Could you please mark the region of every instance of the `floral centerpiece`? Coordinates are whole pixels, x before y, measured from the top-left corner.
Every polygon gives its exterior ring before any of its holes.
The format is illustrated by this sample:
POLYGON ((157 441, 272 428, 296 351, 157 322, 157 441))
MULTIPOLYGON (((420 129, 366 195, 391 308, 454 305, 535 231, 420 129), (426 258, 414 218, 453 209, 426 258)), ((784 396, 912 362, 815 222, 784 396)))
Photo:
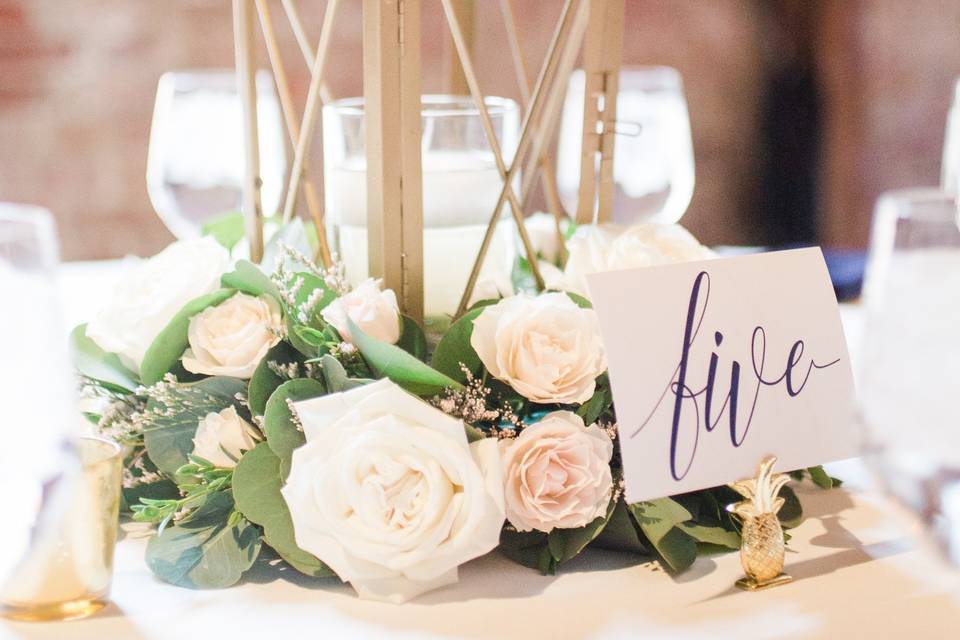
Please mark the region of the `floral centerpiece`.
MULTIPOLYGON (((190 588, 231 586, 259 559, 277 558, 310 577, 348 581, 361 597, 398 602, 457 580, 457 566, 497 549, 516 561, 549 574, 591 545, 655 558, 671 573, 686 570, 699 554, 740 548, 739 526, 723 508, 739 496, 727 486, 628 505, 623 498, 616 419, 596 317, 586 296, 583 275, 592 271, 707 257, 711 253, 680 227, 643 225, 627 228, 608 225, 571 228, 564 268, 550 246, 541 246, 548 292, 530 292, 525 260, 514 269, 516 294, 477 302, 451 324, 430 353, 422 328, 399 312, 395 295, 372 279, 350 287, 341 268, 322 269, 298 252, 283 245, 269 273, 249 261, 236 260, 211 237, 176 243, 126 272, 108 306, 71 336, 96 429, 126 445, 125 510, 133 519, 157 525, 147 547, 146 564, 163 580, 190 588)), ((785 528, 798 522, 802 512, 795 493, 786 487, 780 517, 785 528)), ((834 482, 819 467, 793 473, 828 488, 834 482)))

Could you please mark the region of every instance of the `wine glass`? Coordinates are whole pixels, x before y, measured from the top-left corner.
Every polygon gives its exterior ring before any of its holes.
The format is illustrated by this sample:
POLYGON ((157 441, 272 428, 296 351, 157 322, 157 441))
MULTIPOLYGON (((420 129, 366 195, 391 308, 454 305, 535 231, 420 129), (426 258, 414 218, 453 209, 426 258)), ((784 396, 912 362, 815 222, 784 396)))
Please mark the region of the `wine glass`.
POLYGON ((956 193, 960 184, 960 77, 955 84, 953 101, 947 116, 941 170, 941 185, 943 189, 956 193))
POLYGON ((35 540, 41 520, 52 518, 50 496, 72 462, 70 450, 66 443, 79 416, 74 401, 76 395, 68 353, 66 334, 59 322, 55 273, 58 260, 58 247, 53 219, 49 212, 39 207, 0 203, 0 299, 5 301, 0 321, 0 405, 3 409, 4 442, 0 449, 0 486, 4 491, 3 542, 0 546, 0 587, 9 578, 35 540))
MULTIPOLYGON (((150 137, 147 170, 147 187, 152 204, 168 229, 179 239, 200 236, 205 223, 240 209, 245 171, 245 154, 242 109, 234 72, 225 70, 196 70, 165 73, 159 81, 150 137)), ((276 214, 281 198, 286 168, 286 151, 280 111, 271 73, 262 70, 256 74, 258 127, 262 205, 265 216, 276 214)))
MULTIPOLYGON (((614 163, 615 196, 613 217, 615 222, 627 224, 646 222, 676 223, 683 216, 692 198, 695 172, 690 124, 682 79, 678 71, 669 67, 655 66, 651 67, 625 67, 620 71, 614 163)), ((568 210, 576 210, 580 175, 580 158, 584 96, 584 72, 578 69, 570 77, 562 118, 558 149, 557 181, 560 193, 568 210)))
POLYGON ((929 188, 888 192, 879 198, 876 208, 864 290, 864 328, 859 381, 860 409, 864 424, 868 456, 887 491, 920 517, 951 561, 960 565, 960 430, 957 425, 955 405, 960 369, 960 346, 957 323, 960 318, 960 232, 955 195, 929 188))

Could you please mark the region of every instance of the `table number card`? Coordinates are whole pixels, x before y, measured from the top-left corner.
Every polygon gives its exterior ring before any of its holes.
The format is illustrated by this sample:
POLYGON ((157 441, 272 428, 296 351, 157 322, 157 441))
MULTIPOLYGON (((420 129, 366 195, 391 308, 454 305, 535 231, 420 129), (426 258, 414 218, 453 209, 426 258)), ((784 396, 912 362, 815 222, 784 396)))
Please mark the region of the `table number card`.
POLYGON ((599 317, 616 409, 628 501, 632 502, 692 491, 752 476, 764 455, 777 455, 779 469, 797 469, 856 455, 859 442, 853 419, 853 380, 839 310, 822 253, 814 248, 593 274, 587 277, 592 300, 599 317))

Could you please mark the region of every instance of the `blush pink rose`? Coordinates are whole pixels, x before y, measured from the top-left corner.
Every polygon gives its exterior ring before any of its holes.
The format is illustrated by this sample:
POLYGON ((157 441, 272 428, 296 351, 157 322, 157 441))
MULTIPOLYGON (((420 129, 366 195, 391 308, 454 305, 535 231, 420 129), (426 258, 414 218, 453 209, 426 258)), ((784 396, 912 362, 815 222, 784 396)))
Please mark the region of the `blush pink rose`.
POLYGON ((505 488, 505 504, 507 519, 519 531, 537 530, 548 533, 555 528, 577 528, 585 525, 606 512, 613 490, 610 462, 613 451, 613 444, 606 432, 595 424, 587 428, 579 416, 569 411, 557 411, 548 414, 540 421, 524 429, 516 439, 501 441, 505 488))

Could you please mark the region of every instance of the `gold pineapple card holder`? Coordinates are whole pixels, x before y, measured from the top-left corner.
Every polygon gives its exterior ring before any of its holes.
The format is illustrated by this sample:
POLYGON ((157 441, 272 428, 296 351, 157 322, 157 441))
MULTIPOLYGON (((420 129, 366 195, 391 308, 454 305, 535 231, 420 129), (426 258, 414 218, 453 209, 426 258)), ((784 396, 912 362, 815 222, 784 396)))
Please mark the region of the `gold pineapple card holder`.
POLYGON ((789 475, 772 472, 777 458, 771 455, 764 458, 760 464, 755 478, 738 481, 728 485, 746 499, 728 506, 727 510, 738 517, 742 524, 740 558, 746 576, 734 583, 741 589, 753 591, 790 583, 793 577, 783 572, 785 552, 784 534, 777 515, 784 503, 784 498, 778 496, 780 490, 789 480, 789 475))

